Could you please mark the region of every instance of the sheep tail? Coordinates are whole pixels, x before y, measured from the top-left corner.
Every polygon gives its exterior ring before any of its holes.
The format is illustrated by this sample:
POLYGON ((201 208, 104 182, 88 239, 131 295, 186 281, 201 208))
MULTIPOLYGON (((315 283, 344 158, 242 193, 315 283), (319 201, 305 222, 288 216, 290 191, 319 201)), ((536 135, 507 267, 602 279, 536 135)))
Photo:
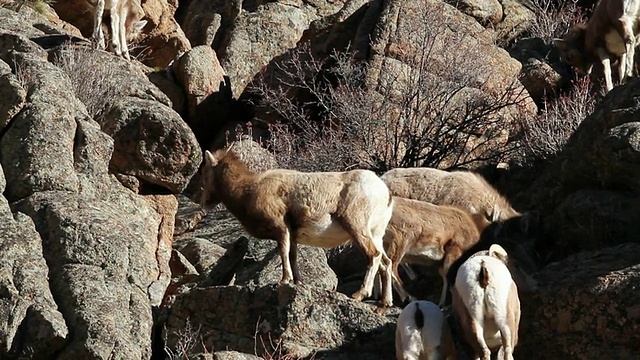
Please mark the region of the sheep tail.
POLYGON ((478 281, 480 285, 482 288, 486 288, 488 286, 489 282, 489 274, 487 268, 486 268, 484 260, 481 263, 481 268, 480 272, 478 276, 478 281))
POLYGON ((414 304, 416 305, 415 320, 414 318, 417 328, 422 329, 424 326, 424 315, 419 306, 419 303, 417 302, 414 304))

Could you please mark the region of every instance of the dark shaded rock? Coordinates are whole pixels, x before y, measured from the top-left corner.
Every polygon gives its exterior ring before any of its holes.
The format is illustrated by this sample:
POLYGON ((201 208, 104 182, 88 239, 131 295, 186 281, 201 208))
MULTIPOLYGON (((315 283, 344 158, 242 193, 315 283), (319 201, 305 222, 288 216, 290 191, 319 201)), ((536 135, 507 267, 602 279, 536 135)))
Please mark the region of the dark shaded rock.
POLYGON ((520 359, 540 359, 542 345, 545 359, 594 359, 599 358, 634 359, 640 357, 640 347, 637 340, 637 335, 640 330, 640 244, 625 244, 619 246, 591 252, 582 253, 549 265, 536 276, 542 286, 536 294, 521 298, 522 308, 522 318, 520 324, 520 341, 514 356, 520 359))

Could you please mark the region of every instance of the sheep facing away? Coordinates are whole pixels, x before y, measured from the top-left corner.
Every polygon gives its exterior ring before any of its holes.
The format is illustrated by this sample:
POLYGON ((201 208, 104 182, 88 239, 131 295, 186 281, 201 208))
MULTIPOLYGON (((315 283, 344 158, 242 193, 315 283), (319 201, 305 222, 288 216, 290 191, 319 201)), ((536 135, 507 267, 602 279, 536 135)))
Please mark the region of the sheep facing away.
POLYGON ((457 359, 456 350, 449 325, 444 315, 438 305, 428 301, 415 301, 408 304, 400 314, 397 320, 396 329, 395 347, 397 360, 433 360, 440 359, 453 360, 457 359))
POLYGON ((129 53, 128 42, 138 37, 143 28, 147 24, 147 20, 141 20, 145 15, 140 0, 86 0, 89 5, 93 8, 94 25, 93 36, 94 41, 99 49, 106 49, 104 35, 102 28, 102 20, 105 9, 110 12, 110 19, 111 39, 115 53, 119 56, 124 56, 127 60, 130 59, 129 53))
POLYGON ((201 204, 204 208, 209 208, 221 202, 240 222, 249 234, 260 239, 272 239, 277 241, 280 256, 282 260, 283 272, 281 283, 301 282, 297 261, 297 245, 301 244, 329 248, 340 245, 350 240, 364 251, 370 261, 362 286, 352 297, 359 301, 371 295, 376 273, 380 272, 384 279, 381 306, 388 307, 392 305, 391 281, 392 277, 392 264, 383 249, 383 237, 387 224, 392 216, 393 200, 386 185, 375 173, 365 170, 355 170, 343 172, 306 173, 290 170, 278 169, 257 173, 252 172, 235 154, 226 150, 219 150, 214 153, 205 152, 205 163, 203 169, 203 188, 201 204))
POLYGON ((479 253, 472 256, 460 266, 452 290, 452 306, 454 315, 468 344, 472 346, 476 359, 489 360, 493 351, 499 350, 499 359, 513 360, 513 351, 518 341, 518 330, 520 318, 520 304, 517 288, 506 265, 507 257, 506 251, 498 245, 492 245, 486 253, 479 253))
POLYGON ((403 301, 409 296, 402 286, 398 272, 398 265, 402 262, 427 266, 437 266, 443 281, 443 285, 439 305, 444 305, 448 288, 446 275, 451 265, 469 248, 480 240, 480 233, 489 223, 483 216, 477 215, 473 218, 462 210, 448 206, 441 206, 421 201, 394 197, 394 203, 393 214, 385 232, 384 241, 385 250, 392 261, 394 277, 393 285, 403 301))

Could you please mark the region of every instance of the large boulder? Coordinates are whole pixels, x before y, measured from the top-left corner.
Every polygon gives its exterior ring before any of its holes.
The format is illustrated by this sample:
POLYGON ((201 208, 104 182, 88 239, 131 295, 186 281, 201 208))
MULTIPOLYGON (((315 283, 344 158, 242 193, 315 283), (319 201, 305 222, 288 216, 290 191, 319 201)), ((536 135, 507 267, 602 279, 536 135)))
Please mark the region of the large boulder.
POLYGON ((582 250, 593 250, 606 246, 628 242, 639 242, 638 237, 634 235, 640 223, 640 214, 638 210, 639 196, 637 190, 640 186, 640 107, 637 102, 640 95, 640 81, 634 79, 627 84, 613 89, 598 105, 592 114, 581 123, 557 158, 542 174, 530 189, 531 207, 539 210, 542 215, 547 233, 542 251, 546 252, 549 259, 557 260, 582 250))
POLYGON ((635 359, 640 356, 640 349, 637 342, 640 320, 640 292, 637 287, 640 282, 640 244, 625 244, 620 246, 579 254, 548 266, 535 276, 541 285, 538 292, 521 298, 522 313, 519 342, 514 356, 519 359, 538 359, 542 356, 546 359, 595 359, 600 358, 635 359))
POLYGON ((338 359, 340 354, 345 359, 391 359, 394 353, 394 325, 391 319, 374 313, 375 305, 355 301, 342 294, 305 285, 295 286, 268 285, 254 289, 237 286, 196 288, 177 296, 167 321, 165 333, 168 348, 174 348, 180 339, 180 329, 184 329, 188 322, 192 328, 198 329, 202 340, 200 345, 208 349, 229 348, 237 351, 265 356, 273 354, 301 358, 315 354, 325 359, 338 359))
POLYGON ((191 49, 191 44, 178 24, 174 17, 175 12, 177 8, 177 2, 173 1, 153 0, 142 0, 142 6, 145 13, 145 18, 148 22, 143 32, 138 40, 143 49, 141 53, 142 62, 149 66, 164 68, 181 55, 191 49))
POLYGON ((55 62, 61 66, 72 80, 72 87, 105 132, 115 140, 114 154, 111 160, 111 171, 122 176, 129 176, 131 181, 122 181, 134 191, 158 192, 147 188, 162 188, 173 193, 179 193, 184 189, 202 161, 202 157, 200 147, 192 131, 176 111, 172 109, 170 99, 147 78, 145 67, 137 63, 128 61, 104 52, 73 47, 55 49, 53 58, 55 62), (84 63, 83 67, 73 65, 84 63), (86 86, 87 82, 94 86, 86 86))
POLYGON ((203 148, 208 148, 211 141, 218 129, 231 119, 231 93, 224 69, 222 68, 214 51, 210 46, 197 46, 180 57, 172 67, 176 79, 183 89, 187 98, 187 106, 188 122, 203 148))
POLYGON ((276 57, 283 54, 289 49, 294 48, 312 21, 318 18, 316 11, 312 6, 304 4, 300 5, 277 2, 270 2, 260 6, 253 12, 242 12, 236 19, 232 30, 227 36, 226 45, 219 54, 221 64, 231 79, 231 88, 233 97, 240 97, 248 83, 268 64, 276 57))

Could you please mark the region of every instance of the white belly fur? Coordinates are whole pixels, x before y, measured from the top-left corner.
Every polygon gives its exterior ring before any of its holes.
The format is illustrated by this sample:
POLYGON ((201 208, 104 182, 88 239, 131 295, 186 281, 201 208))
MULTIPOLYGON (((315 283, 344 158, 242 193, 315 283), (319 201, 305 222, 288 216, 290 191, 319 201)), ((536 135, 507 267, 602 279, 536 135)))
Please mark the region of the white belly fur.
POLYGON ((333 221, 329 215, 328 215, 316 221, 307 223, 296 231, 296 243, 312 246, 327 248, 332 248, 341 245, 350 240, 350 236, 341 225, 333 221))

